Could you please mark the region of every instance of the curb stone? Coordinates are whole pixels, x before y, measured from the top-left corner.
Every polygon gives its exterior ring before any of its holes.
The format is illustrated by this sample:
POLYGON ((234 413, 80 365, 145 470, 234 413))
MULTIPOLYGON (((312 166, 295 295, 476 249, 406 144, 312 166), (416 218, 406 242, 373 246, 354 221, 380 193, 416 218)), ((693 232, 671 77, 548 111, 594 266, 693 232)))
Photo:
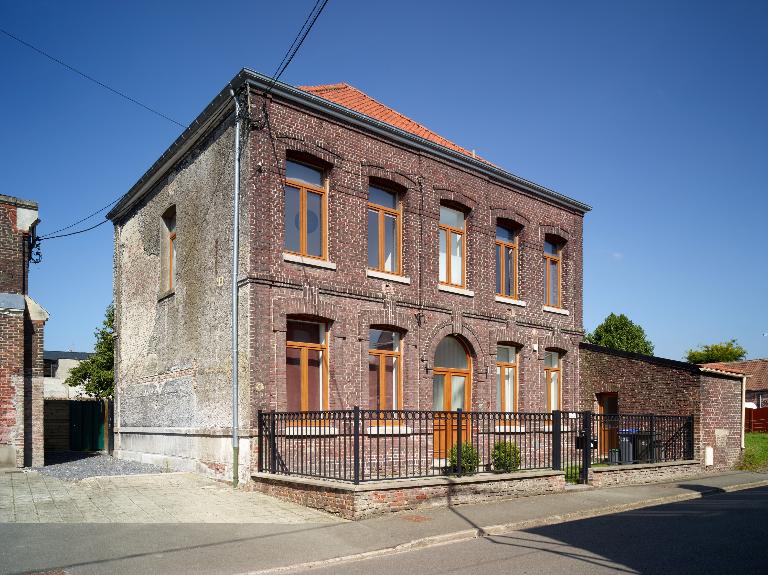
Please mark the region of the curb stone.
POLYGON ((268 575, 280 573, 288 573, 369 559, 453 543, 502 534, 511 531, 517 531, 592 518, 666 504, 698 499, 713 495, 768 486, 768 479, 722 487, 713 487, 705 490, 645 500, 632 503, 615 505, 594 509, 531 519, 464 530, 421 538, 389 547, 327 559, 246 572, 240 575, 268 575))

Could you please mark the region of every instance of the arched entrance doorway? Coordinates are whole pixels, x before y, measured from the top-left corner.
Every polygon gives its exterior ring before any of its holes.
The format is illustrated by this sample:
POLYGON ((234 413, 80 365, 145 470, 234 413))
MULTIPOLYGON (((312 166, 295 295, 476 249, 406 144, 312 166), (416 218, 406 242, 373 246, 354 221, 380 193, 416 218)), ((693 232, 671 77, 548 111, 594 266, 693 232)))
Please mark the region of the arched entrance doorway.
MULTIPOLYGON (((471 404, 471 377, 472 367, 470 354, 462 342, 452 335, 448 335, 439 343, 435 353, 433 376, 433 409, 436 413, 434 421, 434 458, 441 460, 446 459, 457 438, 458 430, 458 417, 455 413, 457 409, 467 410, 471 404)), ((463 416, 462 438, 466 438, 469 428, 468 419, 463 416)))

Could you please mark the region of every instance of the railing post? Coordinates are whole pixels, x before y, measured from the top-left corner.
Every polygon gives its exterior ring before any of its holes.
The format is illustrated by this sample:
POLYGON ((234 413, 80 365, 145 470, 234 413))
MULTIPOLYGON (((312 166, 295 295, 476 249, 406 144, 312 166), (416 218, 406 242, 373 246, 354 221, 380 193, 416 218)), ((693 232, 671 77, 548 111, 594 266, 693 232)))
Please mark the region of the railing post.
POLYGON ((581 479, 582 483, 587 484, 589 480, 589 470, 591 462, 592 417, 592 412, 586 410, 583 414, 582 431, 583 441, 582 460, 581 479))
POLYGON ((458 407, 457 412, 457 441, 456 445, 457 449, 457 469, 458 477, 462 475, 462 434, 463 436, 462 429, 462 409, 458 407))
POLYGON ((687 427, 686 450, 686 459, 694 459, 694 415, 688 416, 687 427))
POLYGON ((562 412, 558 410, 554 410, 552 413, 552 470, 561 470, 562 466, 562 452, 561 435, 562 423, 561 416, 562 412))
POLYGON ((257 437, 258 450, 257 469, 259 473, 263 472, 264 468, 264 463, 263 450, 264 446, 263 435, 263 412, 260 408, 257 412, 257 429, 258 439, 257 437))
POLYGON ((269 427, 269 473, 274 474, 276 471, 276 415, 274 410, 270 410, 269 427))
POLYGON ((353 479, 355 485, 359 484, 360 476, 360 409, 357 405, 353 407, 353 479))
POLYGON ((656 435, 655 430, 656 416, 652 413, 650 416, 650 439, 649 443, 650 455, 650 462, 654 464, 657 460, 656 445, 656 435))

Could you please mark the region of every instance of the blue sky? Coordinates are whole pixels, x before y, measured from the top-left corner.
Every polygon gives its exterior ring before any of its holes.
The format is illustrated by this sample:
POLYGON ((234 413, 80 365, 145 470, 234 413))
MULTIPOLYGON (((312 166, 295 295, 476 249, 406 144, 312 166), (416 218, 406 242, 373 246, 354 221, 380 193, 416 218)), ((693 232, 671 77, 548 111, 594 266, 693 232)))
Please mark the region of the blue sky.
MULTIPOLYGON (((763 248, 768 212, 768 43, 768 2, 426 2, 332 0, 282 80, 292 84, 350 83, 450 139, 517 174, 594 206, 585 221, 585 327, 591 331, 609 312, 625 313, 644 327, 660 356, 679 359, 689 347, 736 337, 754 357, 768 357, 768 268, 763 248)), ((0 25, 29 42, 180 121, 188 124, 239 69, 246 66, 271 75, 315 1, 281 2, 0 2, 0 25)), ((66 225, 124 193, 180 133, 180 128, 91 84, 28 49, 0 35, 0 78, 4 126, 0 138, 3 193, 39 201, 42 234, 66 225)), ((87 234, 43 243, 43 263, 32 267, 31 293, 52 315, 46 330, 46 349, 88 350, 112 293, 112 235, 109 223, 87 234)))

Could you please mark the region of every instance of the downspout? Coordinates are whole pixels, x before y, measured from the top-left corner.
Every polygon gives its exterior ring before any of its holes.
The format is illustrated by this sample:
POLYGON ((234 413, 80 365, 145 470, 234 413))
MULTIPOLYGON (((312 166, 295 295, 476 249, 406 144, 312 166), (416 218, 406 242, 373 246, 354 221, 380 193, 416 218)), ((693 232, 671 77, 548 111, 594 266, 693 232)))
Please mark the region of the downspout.
POLYGON ((747 375, 742 375, 741 382, 741 446, 742 452, 745 448, 745 403, 746 385, 747 375))
POLYGON ((239 402, 238 371, 239 364, 238 353, 238 311, 239 305, 238 282, 239 256, 239 205, 240 183, 240 105, 234 92, 230 87, 230 94, 234 102, 235 114, 235 147, 233 217, 232 286, 232 418, 232 458, 233 474, 232 479, 233 487, 237 487, 239 474, 238 466, 239 462, 239 435, 238 428, 239 424, 238 417, 239 402))

